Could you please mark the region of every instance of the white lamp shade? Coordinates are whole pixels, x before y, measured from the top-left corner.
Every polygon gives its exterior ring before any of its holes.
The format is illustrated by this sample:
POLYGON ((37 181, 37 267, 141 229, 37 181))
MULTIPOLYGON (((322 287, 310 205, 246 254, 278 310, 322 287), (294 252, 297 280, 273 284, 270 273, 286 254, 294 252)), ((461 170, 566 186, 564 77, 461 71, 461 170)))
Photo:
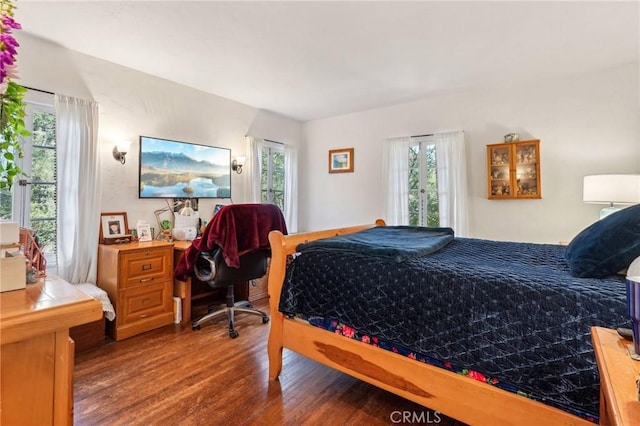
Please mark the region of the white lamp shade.
POLYGON ((237 156, 236 159, 238 165, 240 166, 244 166, 246 160, 246 156, 237 156))
POLYGON ((131 143, 131 141, 125 140, 119 140, 116 145, 118 152, 126 154, 129 150, 131 143))
POLYGON ((608 175, 592 175, 584 177, 583 194, 583 201, 587 203, 604 204, 635 204, 640 203, 640 175, 624 174, 610 174, 608 175))
POLYGON ((631 281, 640 282, 640 257, 637 257, 630 265, 627 270, 627 272, 626 279, 631 281))

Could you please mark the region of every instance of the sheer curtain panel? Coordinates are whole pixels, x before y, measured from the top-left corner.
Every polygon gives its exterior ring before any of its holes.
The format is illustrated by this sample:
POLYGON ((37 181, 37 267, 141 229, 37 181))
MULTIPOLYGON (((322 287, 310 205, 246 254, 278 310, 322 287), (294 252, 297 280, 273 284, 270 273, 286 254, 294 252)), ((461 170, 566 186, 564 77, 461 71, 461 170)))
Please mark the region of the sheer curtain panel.
POLYGON ((57 250, 58 276, 72 283, 95 283, 97 270, 97 250, 100 216, 100 180, 98 138, 98 103, 61 95, 55 95, 56 130, 58 167, 58 215, 57 250))
POLYGON ((297 199, 297 147, 285 144, 284 152, 285 162, 284 209, 283 213, 285 217, 287 228, 289 233, 296 233, 298 224, 297 223, 298 212, 297 199))
POLYGON ((402 137, 400 138, 387 139, 384 143, 383 158, 383 199, 385 215, 384 219, 388 225, 409 225, 409 161, 410 137, 402 137))
POLYGON ((245 197, 248 203, 261 203, 261 190, 262 168, 262 153, 264 145, 264 139, 248 136, 246 138, 247 148, 246 150, 247 154, 246 163, 243 169, 247 171, 247 185, 245 188, 245 197))
POLYGON ((468 225, 467 202, 468 198, 467 189, 466 158, 465 149, 464 132, 459 131, 434 134, 433 138, 436 149, 439 212, 440 226, 453 228, 457 236, 468 236, 468 225))

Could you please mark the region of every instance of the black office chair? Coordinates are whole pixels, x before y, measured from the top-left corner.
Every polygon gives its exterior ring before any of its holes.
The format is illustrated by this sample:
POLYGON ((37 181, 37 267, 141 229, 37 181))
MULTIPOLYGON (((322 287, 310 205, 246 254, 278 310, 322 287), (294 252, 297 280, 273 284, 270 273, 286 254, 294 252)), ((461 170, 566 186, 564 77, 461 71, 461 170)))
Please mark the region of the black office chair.
POLYGON ((227 287, 226 304, 219 309, 213 309, 203 317, 192 322, 192 330, 199 330, 202 323, 227 313, 229 336, 235 339, 238 335, 234 327, 234 312, 242 312, 261 316, 263 324, 270 320, 265 312, 253 308, 248 300, 236 301, 234 294, 234 285, 243 285, 248 281, 263 277, 266 273, 270 249, 268 241, 268 233, 272 230, 278 230, 286 234, 286 225, 281 211, 277 206, 269 204, 237 204, 225 206, 214 216, 204 232, 200 241, 194 241, 193 246, 199 250, 192 269, 196 278, 214 288, 227 287))
POLYGON ((266 323, 270 320, 265 312, 253 308, 249 300, 235 301, 234 290, 234 285, 243 283, 250 280, 260 278, 266 274, 269 251, 263 250, 258 250, 239 256, 240 268, 234 268, 227 266, 222 255, 222 250, 218 249, 212 252, 201 252, 194 268, 194 274, 198 279, 207 283, 213 288, 226 287, 226 304, 222 308, 213 310, 192 323, 192 330, 200 330, 201 324, 226 313, 228 319, 229 337, 236 338, 239 334, 234 328, 234 312, 242 312, 262 316, 262 323, 266 323))

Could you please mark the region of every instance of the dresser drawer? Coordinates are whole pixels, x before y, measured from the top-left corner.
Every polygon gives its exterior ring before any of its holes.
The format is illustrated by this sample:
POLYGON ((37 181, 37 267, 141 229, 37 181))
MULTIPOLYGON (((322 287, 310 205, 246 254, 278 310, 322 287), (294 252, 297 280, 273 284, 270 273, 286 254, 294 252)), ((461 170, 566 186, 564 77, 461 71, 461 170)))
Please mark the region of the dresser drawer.
POLYGON ((127 324, 155 316, 156 315, 172 311, 172 299, 170 283, 164 282, 160 282, 138 287, 122 290, 120 296, 121 307, 119 324, 127 324))
POLYGON ((124 288, 162 281, 172 279, 172 252, 171 248, 154 248, 131 252, 126 252, 121 254, 120 279, 120 287, 124 288))

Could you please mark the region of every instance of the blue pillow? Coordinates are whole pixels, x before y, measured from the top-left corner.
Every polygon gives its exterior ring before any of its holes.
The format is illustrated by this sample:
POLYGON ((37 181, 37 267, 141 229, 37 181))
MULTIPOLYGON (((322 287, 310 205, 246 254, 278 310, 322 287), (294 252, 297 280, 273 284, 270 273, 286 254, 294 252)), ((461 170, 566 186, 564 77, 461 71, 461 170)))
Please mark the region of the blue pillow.
POLYGON ((598 278, 614 274, 627 267, 636 257, 640 256, 640 204, 619 210, 602 219, 581 231, 569 244, 565 253, 565 258, 573 276, 584 278, 598 278))

